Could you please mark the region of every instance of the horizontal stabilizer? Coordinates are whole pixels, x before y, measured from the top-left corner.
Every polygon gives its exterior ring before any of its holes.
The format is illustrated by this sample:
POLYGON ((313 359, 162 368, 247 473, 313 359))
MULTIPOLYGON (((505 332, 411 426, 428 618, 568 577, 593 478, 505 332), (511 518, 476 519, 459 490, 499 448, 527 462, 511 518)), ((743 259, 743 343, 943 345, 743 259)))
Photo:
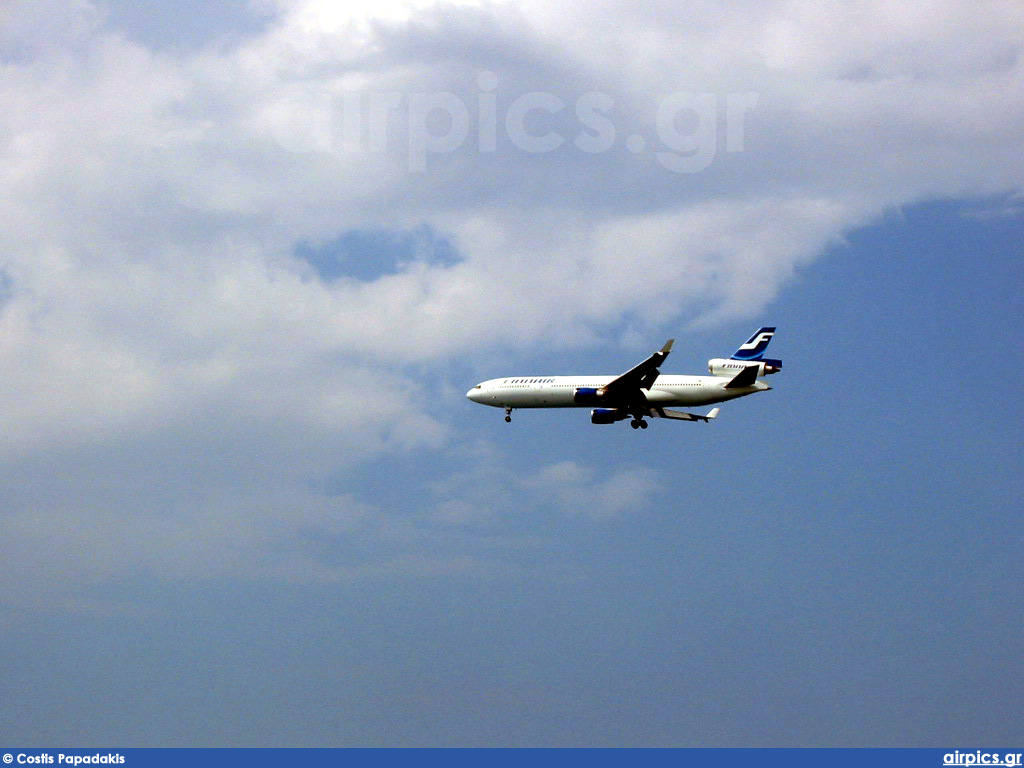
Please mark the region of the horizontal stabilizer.
POLYGON ((751 365, 746 367, 741 371, 730 381, 725 386, 726 389, 742 388, 753 386, 756 381, 758 373, 759 365, 751 365))
POLYGON ((706 416, 663 408, 657 408, 651 409, 651 415, 668 419, 692 421, 701 421, 708 422, 716 417, 721 409, 716 407, 709 412, 706 416))

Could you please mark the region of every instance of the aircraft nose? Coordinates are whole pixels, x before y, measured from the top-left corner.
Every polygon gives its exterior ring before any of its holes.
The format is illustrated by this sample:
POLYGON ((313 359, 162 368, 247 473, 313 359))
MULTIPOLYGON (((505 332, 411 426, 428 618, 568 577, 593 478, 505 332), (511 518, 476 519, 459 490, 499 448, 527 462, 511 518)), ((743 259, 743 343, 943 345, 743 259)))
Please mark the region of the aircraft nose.
POLYGON ((478 385, 467 391, 466 396, 468 399, 474 402, 478 402, 482 394, 482 387, 478 385))

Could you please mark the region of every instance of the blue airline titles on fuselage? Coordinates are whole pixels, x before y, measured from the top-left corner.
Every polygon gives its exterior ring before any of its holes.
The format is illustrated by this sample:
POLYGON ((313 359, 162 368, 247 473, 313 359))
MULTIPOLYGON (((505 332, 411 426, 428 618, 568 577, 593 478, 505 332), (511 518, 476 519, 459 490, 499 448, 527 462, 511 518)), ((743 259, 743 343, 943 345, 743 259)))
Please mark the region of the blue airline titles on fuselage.
POLYGON ((673 410, 669 406, 695 407, 714 404, 770 389, 769 385, 757 379, 781 371, 782 361, 764 358, 764 353, 775 331, 774 326, 760 329, 728 359, 717 358, 708 361, 709 376, 677 375, 662 375, 658 369, 670 352, 673 344, 671 338, 658 352, 620 376, 602 375, 491 378, 467 391, 467 397, 474 402, 504 408, 506 421, 510 421, 513 408, 593 407, 591 414, 592 424, 608 424, 629 418, 634 429, 647 428, 646 417, 708 422, 717 416, 720 409, 715 408, 705 415, 673 410))

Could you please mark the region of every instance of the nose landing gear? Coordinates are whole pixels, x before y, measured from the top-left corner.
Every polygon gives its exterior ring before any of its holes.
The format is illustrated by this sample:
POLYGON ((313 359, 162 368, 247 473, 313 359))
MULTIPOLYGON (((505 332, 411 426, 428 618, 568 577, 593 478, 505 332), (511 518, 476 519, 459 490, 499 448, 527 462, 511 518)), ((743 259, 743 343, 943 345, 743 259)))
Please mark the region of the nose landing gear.
POLYGON ((506 407, 505 410, 505 420, 507 423, 511 422, 511 414, 512 408, 510 407, 506 407))

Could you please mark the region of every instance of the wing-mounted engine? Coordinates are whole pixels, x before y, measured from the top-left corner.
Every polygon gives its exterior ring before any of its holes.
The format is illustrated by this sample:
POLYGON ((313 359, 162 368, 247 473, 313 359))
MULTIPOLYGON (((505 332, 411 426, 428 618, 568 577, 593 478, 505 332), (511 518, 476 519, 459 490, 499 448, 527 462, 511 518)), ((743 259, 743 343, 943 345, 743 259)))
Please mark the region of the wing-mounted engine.
POLYGON ((603 402, 606 392, 604 388, 579 387, 574 390, 573 397, 574 403, 581 405, 597 405, 603 402))
POLYGON ((593 424, 610 424, 628 418, 629 414, 625 411, 621 409, 598 408, 591 410, 591 420, 593 424))
POLYGON ((726 376, 733 377, 746 368, 756 366, 758 370, 757 376, 761 377, 779 372, 782 367, 782 360, 765 359, 759 361, 745 362, 736 360, 716 358, 708 361, 708 369, 710 374, 716 376, 726 376))
POLYGON ((674 342, 670 338, 660 350, 633 368, 599 387, 579 387, 573 391, 573 402, 577 405, 622 405, 646 402, 646 395, 659 375, 658 366, 662 364, 671 351, 674 342))

